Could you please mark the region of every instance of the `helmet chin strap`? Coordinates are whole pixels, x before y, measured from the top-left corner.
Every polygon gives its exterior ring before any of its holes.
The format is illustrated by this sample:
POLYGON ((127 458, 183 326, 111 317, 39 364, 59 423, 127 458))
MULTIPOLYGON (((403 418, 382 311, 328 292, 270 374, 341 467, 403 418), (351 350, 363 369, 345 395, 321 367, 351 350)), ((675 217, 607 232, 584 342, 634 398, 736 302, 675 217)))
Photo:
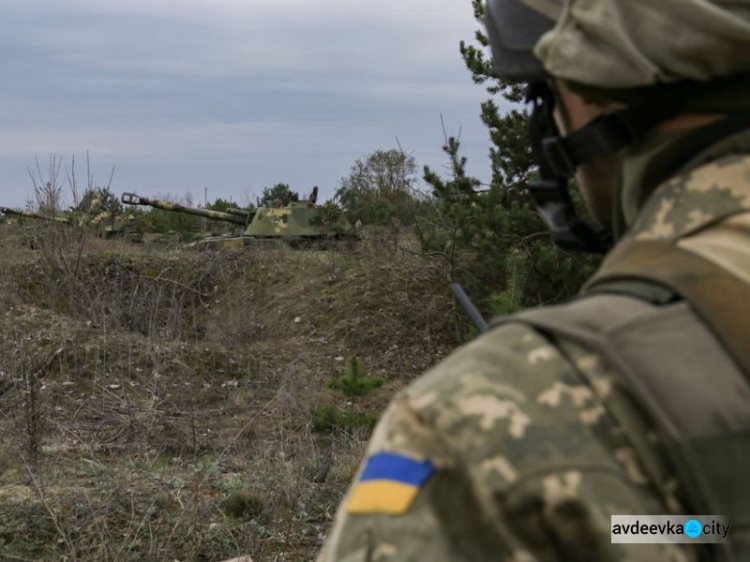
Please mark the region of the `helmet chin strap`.
POLYGON ((673 98, 655 98, 656 103, 614 111, 600 116, 582 128, 564 137, 560 133, 553 116, 555 97, 550 85, 544 81, 530 83, 526 96, 526 102, 533 105, 530 123, 530 132, 533 155, 539 167, 540 180, 529 182, 529 189, 541 216, 550 228, 553 242, 558 246, 567 250, 606 253, 613 244, 612 235, 598 224, 579 219, 570 196, 568 184, 579 165, 588 163, 598 158, 616 153, 644 135, 658 122, 677 113, 678 105, 673 98))

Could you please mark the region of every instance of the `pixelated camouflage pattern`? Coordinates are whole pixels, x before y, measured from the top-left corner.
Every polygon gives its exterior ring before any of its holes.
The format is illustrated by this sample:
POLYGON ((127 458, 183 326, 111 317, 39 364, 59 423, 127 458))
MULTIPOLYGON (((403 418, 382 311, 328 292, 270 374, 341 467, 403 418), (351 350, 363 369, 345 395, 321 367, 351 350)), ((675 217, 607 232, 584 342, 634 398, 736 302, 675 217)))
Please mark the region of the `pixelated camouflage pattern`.
POLYGON ((750 243, 750 213, 744 213, 728 218, 712 228, 698 232, 678 242, 678 246, 715 263, 750 286, 750 243))
MULTIPOLYGON (((401 516, 347 514, 345 497, 318 562, 401 561, 485 561, 520 562, 697 561, 698 552, 688 545, 610 544, 610 515, 680 513, 683 509, 676 494, 677 483, 665 462, 657 434, 630 396, 617 373, 608 368, 600 356, 563 337, 552 342, 526 325, 509 323, 487 333, 455 353, 398 395, 379 422, 368 448, 368 454, 387 451, 428 459, 438 468, 435 476, 426 484, 409 512, 401 516)), ((654 191, 628 232, 627 239, 683 239, 715 231, 720 239, 728 223, 750 212, 750 157, 737 141, 724 144, 724 155, 711 148, 712 161, 698 158, 654 191)), ((632 162, 625 162, 625 191, 638 189, 632 162)), ((744 245, 750 247, 750 231, 744 231, 744 245)))
POLYGON ((345 499, 319 561, 417 560, 580 561, 689 561, 695 559, 675 545, 610 545, 610 514, 657 514, 669 509, 653 492, 628 440, 608 414, 608 402, 624 399, 616 390, 616 378, 603 367, 596 356, 568 341, 560 349, 526 326, 510 325, 497 329, 466 346, 399 395, 387 411, 371 441, 368 453, 387 451, 431 459, 439 471, 424 489, 406 516, 347 515, 345 499))
POLYGON ((685 237, 718 220, 750 208, 750 170, 746 155, 734 154, 725 157, 669 181, 660 188, 658 196, 651 199, 642 210, 633 227, 632 239, 639 240, 675 239, 685 237))
POLYGON ((621 174, 623 181, 620 205, 626 220, 633 226, 620 242, 657 240, 661 238, 676 239, 678 246, 696 253, 729 271, 739 278, 750 281, 750 215, 746 212, 750 206, 750 171, 746 161, 750 148, 750 133, 745 132, 730 136, 711 147, 691 162, 685 165, 678 176, 664 183, 656 193, 645 192, 643 178, 649 163, 649 153, 659 155, 669 143, 678 139, 683 133, 669 132, 656 134, 643 146, 631 151, 623 166, 621 174), (639 206, 638 202, 650 195, 645 205, 639 206))
MULTIPOLYGON (((569 0, 563 3, 558 0, 555 4, 563 4, 562 14, 553 30, 542 36, 535 46, 535 53, 549 73, 558 78, 602 88, 632 88, 687 79, 701 81, 750 71, 750 51, 746 47, 750 39, 750 12, 746 1, 668 0, 569 0), (664 30, 677 31, 668 34, 664 30)), ((529 7, 552 16, 555 10, 541 6, 539 0, 523 0, 529 7)))

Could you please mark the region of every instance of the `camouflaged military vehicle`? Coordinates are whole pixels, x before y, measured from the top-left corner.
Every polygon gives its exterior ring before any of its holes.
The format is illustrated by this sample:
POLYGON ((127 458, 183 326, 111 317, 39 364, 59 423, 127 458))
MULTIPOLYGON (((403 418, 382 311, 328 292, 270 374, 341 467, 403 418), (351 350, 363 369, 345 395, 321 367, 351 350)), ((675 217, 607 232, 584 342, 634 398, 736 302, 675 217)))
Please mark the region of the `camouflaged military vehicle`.
POLYGON ((53 222, 61 224, 74 224, 71 220, 67 218, 56 216, 51 216, 24 210, 20 210, 4 207, 0 207, 0 214, 10 217, 20 217, 23 219, 27 219, 38 220, 46 222, 53 222))
POLYGON ((89 229, 98 236, 106 239, 121 238, 133 242, 138 242, 142 241, 142 235, 132 216, 124 217, 108 211, 99 211, 99 206, 89 215, 63 217, 4 207, 0 207, 0 214, 10 217, 18 217, 22 220, 29 219, 71 226, 78 226, 89 229))
POLYGON ((193 246, 209 249, 239 249, 247 246, 287 244, 295 248, 310 248, 333 249, 351 246, 358 238, 355 229, 343 218, 330 216, 316 205, 317 187, 307 200, 292 201, 286 206, 261 207, 251 211, 240 209, 229 209, 224 212, 188 207, 167 201, 151 199, 131 193, 124 193, 121 198, 122 203, 129 205, 143 205, 170 211, 181 212, 232 223, 242 226, 243 230, 242 235, 226 236, 208 236, 193 246))
MULTIPOLYGON (((148 198, 129 192, 124 192, 121 197, 121 202, 126 205, 137 206, 147 206, 162 210, 188 214, 205 218, 235 224, 244 232, 253 219, 254 211, 235 208, 231 208, 224 212, 184 206, 180 204, 165 200, 148 198)), ((225 248, 229 249, 240 248, 246 245, 242 234, 230 234, 226 235, 212 235, 204 237, 200 242, 193 244, 198 246, 210 248, 225 248)))
POLYGON ((123 239, 133 242, 141 242, 143 238, 143 234, 137 224, 134 215, 128 215, 124 216, 108 211, 104 211, 95 215, 81 219, 79 223, 81 226, 90 228, 99 236, 106 239, 123 239))

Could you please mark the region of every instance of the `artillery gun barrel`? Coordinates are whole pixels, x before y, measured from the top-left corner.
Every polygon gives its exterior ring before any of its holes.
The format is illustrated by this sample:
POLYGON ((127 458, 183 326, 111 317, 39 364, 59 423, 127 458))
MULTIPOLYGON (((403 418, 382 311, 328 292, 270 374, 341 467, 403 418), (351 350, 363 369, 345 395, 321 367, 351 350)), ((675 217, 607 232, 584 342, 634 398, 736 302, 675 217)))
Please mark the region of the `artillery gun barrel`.
POLYGON ((251 211, 243 209, 235 208, 229 208, 225 211, 230 214, 240 216, 244 218, 252 218, 256 211, 251 211))
POLYGON ((55 222, 63 224, 71 224, 71 222, 68 218, 53 216, 48 216, 37 213, 4 207, 0 207, 0 213, 7 215, 12 215, 50 222, 55 222))
POLYGON ((127 192, 122 194, 121 199, 122 203, 128 205, 141 205, 169 211, 180 212, 217 220, 228 222, 245 226, 247 221, 247 216, 238 214, 233 214, 217 211, 183 206, 179 204, 164 200, 152 199, 140 196, 136 194, 127 192))

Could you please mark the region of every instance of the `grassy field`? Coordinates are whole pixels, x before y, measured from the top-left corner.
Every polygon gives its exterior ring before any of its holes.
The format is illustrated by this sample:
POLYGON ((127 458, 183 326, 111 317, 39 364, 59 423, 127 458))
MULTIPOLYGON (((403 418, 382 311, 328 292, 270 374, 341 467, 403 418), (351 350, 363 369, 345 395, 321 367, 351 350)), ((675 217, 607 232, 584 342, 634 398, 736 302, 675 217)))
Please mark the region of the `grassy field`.
POLYGON ((447 275, 438 264, 410 252, 408 235, 369 236, 357 253, 276 250, 215 253, 143 246, 100 240, 68 227, 35 230, 33 239, 16 227, 0 226, 0 508, 0 560, 218 561, 246 554, 258 561, 311 560, 321 545, 339 501, 360 460, 372 426, 393 394, 463 339, 465 324, 450 298, 447 275), (354 363, 355 356, 359 379, 344 376, 354 363))

